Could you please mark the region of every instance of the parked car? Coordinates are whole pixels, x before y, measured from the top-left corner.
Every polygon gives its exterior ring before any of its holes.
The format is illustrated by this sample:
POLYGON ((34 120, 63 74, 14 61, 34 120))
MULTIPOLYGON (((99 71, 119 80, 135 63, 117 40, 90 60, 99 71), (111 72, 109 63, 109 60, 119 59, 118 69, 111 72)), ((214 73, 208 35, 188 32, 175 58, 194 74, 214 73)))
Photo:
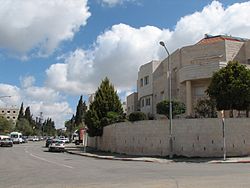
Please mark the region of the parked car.
POLYGON ((69 139, 65 137, 59 137, 59 140, 63 141, 65 143, 69 143, 69 139))
POLYGON ((48 147, 50 147, 48 146, 52 143, 53 139, 52 138, 48 138, 47 137, 45 146, 48 147))
POLYGON ((57 139, 53 139, 51 145, 50 143, 48 151, 55 152, 64 152, 65 150, 65 146, 63 141, 57 139))
POLYGON ((22 143, 28 143, 28 137, 24 136, 22 138, 22 143))
POLYGON ((13 147, 13 141, 9 138, 2 138, 4 139, 0 140, 0 146, 3 147, 5 146, 8 147, 6 146, 13 147))
POLYGON ((30 141, 36 142, 34 141, 39 141, 38 137, 36 136, 29 136, 28 139, 30 141))

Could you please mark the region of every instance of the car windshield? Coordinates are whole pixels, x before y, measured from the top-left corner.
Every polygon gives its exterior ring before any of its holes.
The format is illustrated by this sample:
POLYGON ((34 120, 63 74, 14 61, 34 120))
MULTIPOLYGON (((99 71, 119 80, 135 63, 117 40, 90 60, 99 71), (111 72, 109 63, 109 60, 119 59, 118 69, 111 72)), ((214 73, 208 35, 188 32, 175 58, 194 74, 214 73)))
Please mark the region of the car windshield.
POLYGON ((11 139, 7 138, 2 139, 5 141, 11 141, 11 139))
POLYGON ((15 135, 11 135, 11 138, 18 138, 18 135, 16 133, 15 135))

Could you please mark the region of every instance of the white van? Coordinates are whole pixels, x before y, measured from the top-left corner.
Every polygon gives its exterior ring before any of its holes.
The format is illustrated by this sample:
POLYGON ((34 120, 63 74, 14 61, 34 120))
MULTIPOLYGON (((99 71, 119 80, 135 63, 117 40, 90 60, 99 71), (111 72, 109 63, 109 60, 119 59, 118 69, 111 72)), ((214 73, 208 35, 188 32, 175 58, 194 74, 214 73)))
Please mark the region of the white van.
POLYGON ((11 138, 14 144, 18 144, 23 143, 22 134, 23 133, 17 132, 11 132, 10 134, 10 138, 11 138))

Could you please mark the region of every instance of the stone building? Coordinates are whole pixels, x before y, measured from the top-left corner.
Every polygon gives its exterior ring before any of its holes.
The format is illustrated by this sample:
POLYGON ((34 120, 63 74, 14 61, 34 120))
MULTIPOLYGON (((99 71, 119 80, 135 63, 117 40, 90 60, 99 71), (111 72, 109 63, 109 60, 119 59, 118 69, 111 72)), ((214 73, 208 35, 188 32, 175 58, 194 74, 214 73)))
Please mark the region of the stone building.
POLYGON ((0 108, 0 116, 4 117, 8 120, 12 120, 14 124, 16 122, 18 117, 19 111, 19 109, 14 107, 7 107, 3 108, 4 107, 0 108))
POLYGON ((229 61, 238 61, 250 68, 250 40, 241 38, 223 35, 213 36, 205 35, 205 37, 195 44, 193 45, 183 47, 175 51, 168 57, 161 62, 157 63, 154 61, 141 66, 138 75, 137 88, 138 86, 138 100, 140 104, 140 109, 142 112, 156 114, 156 105, 163 100, 169 98, 168 65, 169 61, 171 65, 171 77, 172 85, 171 89, 172 95, 172 99, 176 99, 186 104, 186 115, 192 115, 194 112, 194 107, 198 99, 206 96, 205 91, 210 83, 213 73, 226 66, 229 61))

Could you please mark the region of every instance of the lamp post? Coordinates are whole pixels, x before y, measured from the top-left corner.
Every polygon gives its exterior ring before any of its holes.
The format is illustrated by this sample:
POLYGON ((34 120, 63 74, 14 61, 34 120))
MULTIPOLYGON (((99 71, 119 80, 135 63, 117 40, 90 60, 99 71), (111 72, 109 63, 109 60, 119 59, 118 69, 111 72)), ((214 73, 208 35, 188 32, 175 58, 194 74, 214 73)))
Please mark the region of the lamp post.
POLYGON ((172 88, 171 83, 172 85, 171 80, 171 69, 170 54, 164 42, 162 41, 160 41, 160 45, 164 47, 164 48, 167 53, 168 57, 167 56, 168 62, 168 73, 169 79, 168 77, 169 81, 169 118, 170 124, 169 128, 170 136, 169 141, 170 151, 169 158, 173 158, 173 148, 172 131, 172 95, 171 90, 172 88))

